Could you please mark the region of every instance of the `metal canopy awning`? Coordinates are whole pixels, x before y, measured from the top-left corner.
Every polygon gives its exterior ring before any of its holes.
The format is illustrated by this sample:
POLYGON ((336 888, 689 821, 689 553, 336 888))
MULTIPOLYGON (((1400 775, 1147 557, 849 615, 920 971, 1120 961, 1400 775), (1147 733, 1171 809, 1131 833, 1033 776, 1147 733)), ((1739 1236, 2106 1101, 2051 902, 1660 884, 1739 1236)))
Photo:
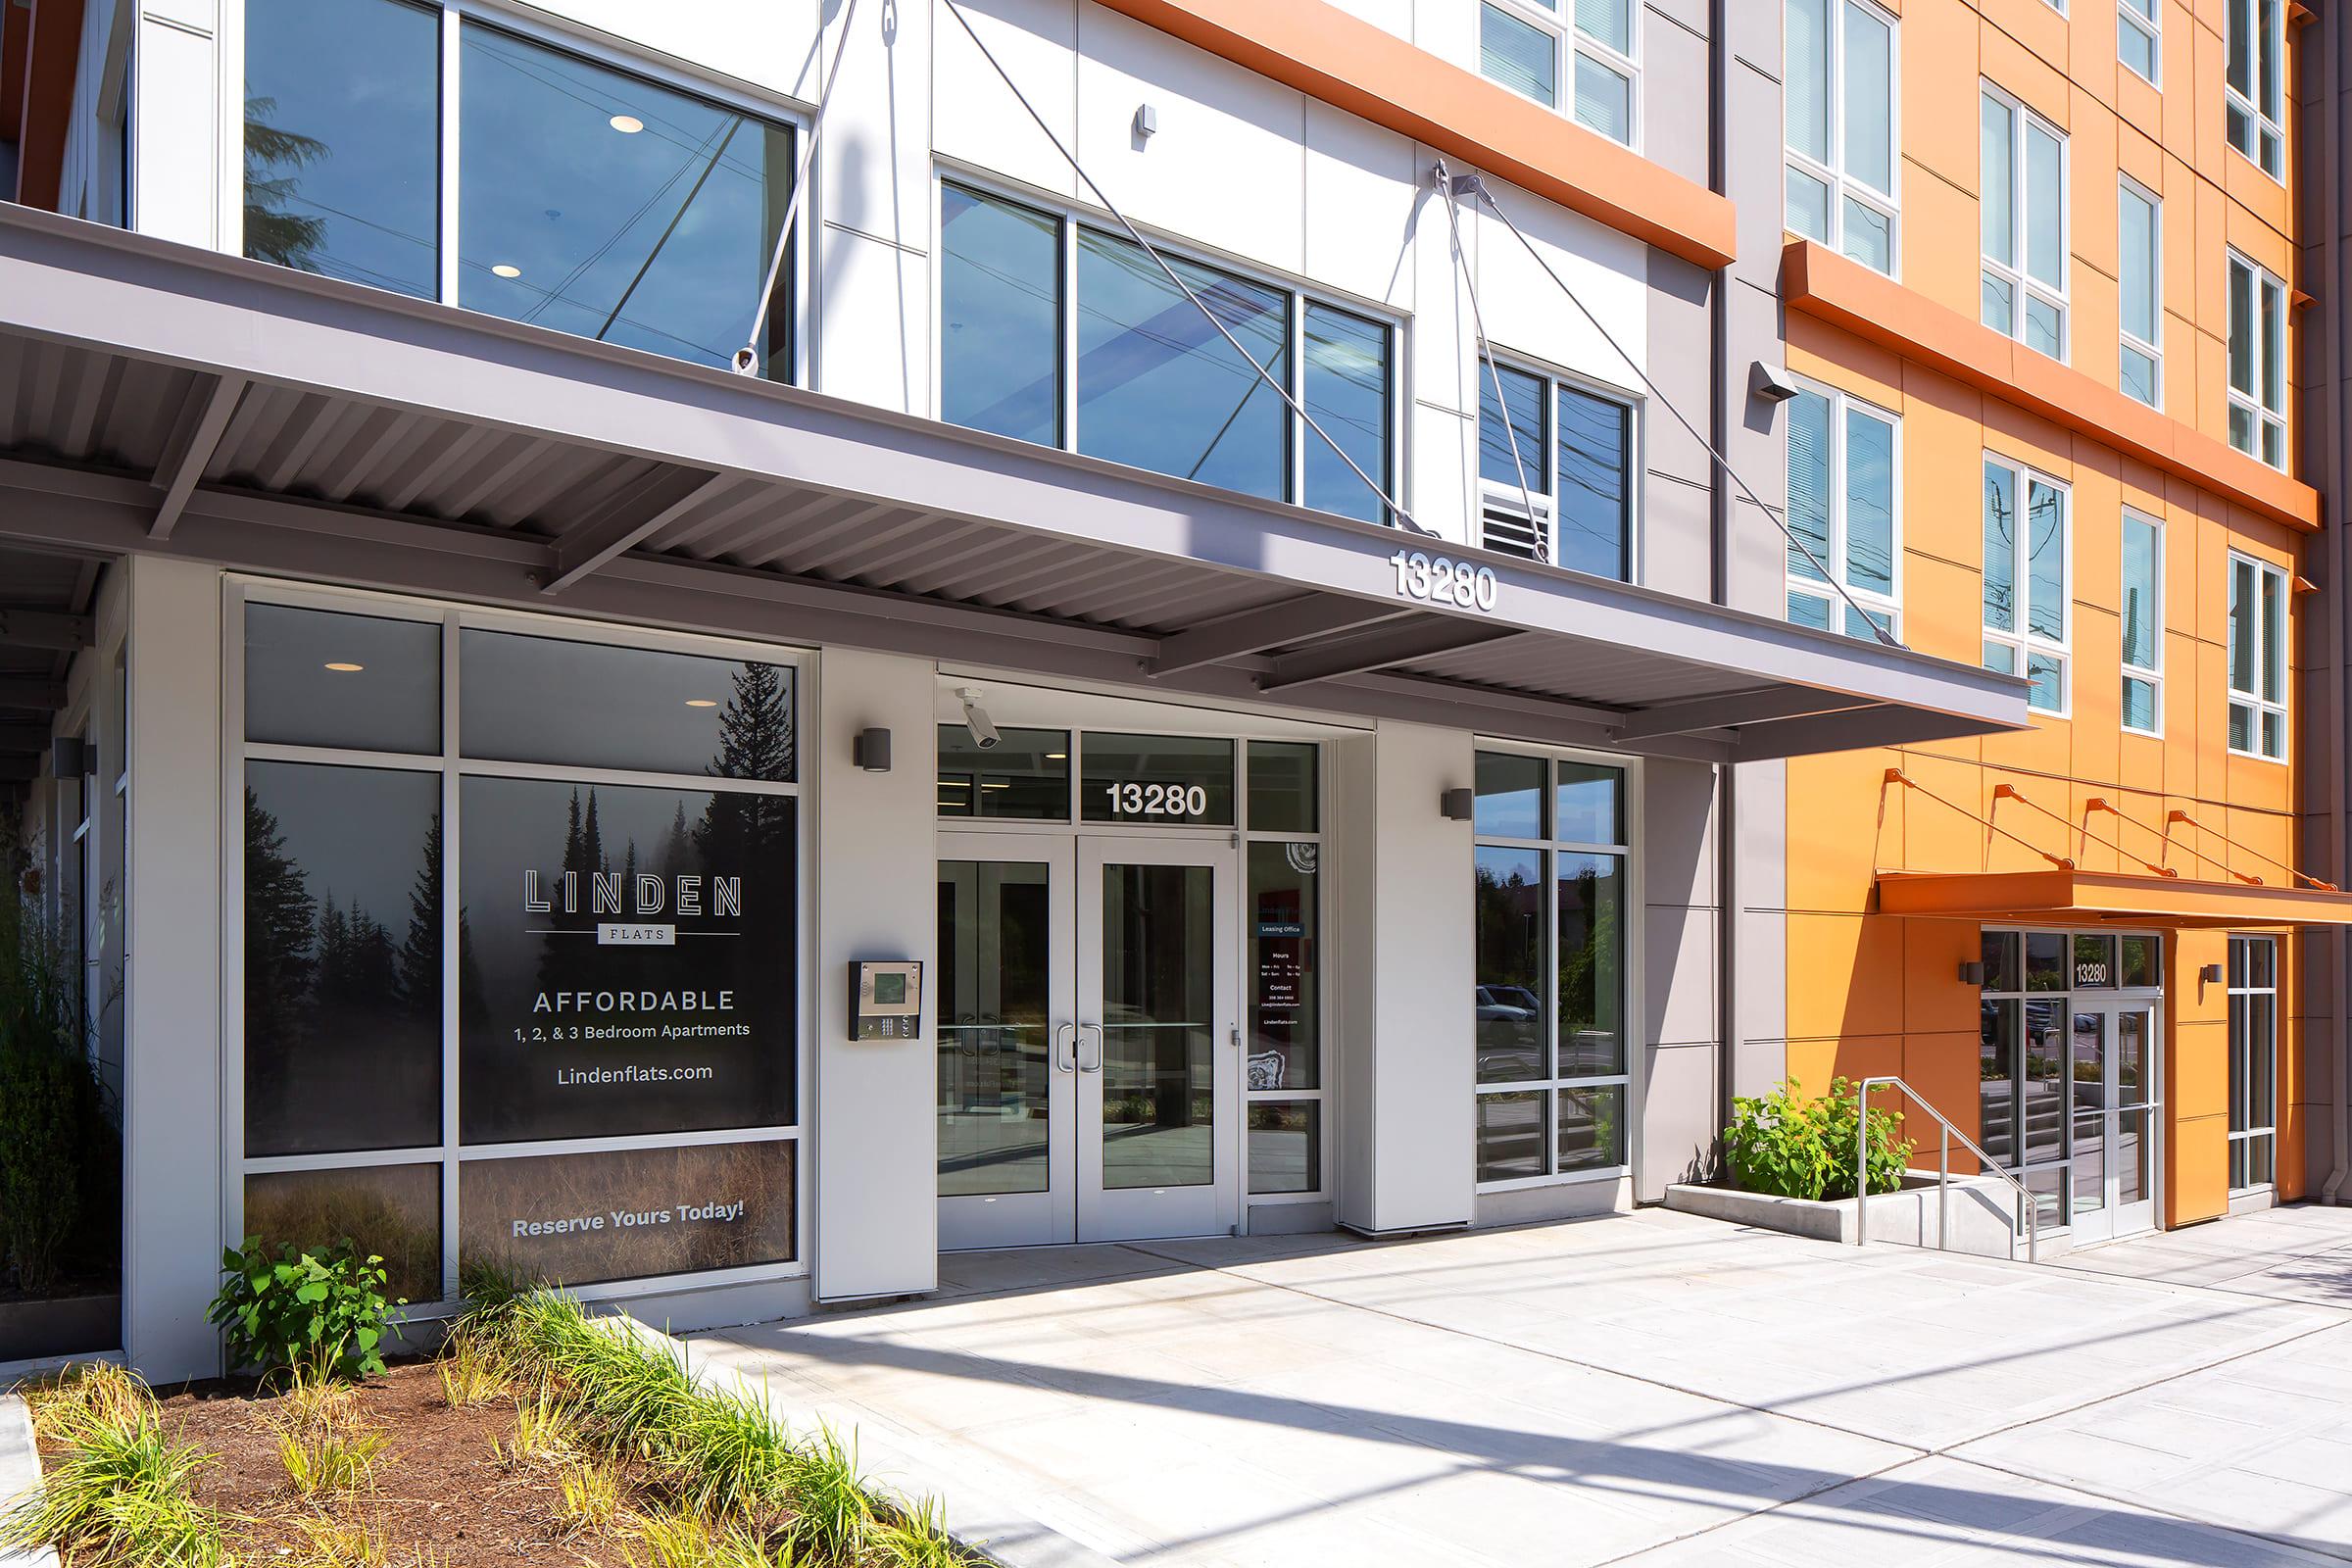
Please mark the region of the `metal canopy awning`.
POLYGON ((840 642, 1036 674, 1180 694, 1262 699, 1315 711, 1412 719, 1545 741, 1734 761, 1987 732, 2026 724, 2025 683, 1953 662, 1071 455, 400 296, 21 209, 0 207, 0 541, 173 554, 246 567, 804 642, 840 642), (1395 555, 1421 548, 1494 572, 1493 610, 1433 605, 1401 594, 1395 555))
POLYGON ((1947 916, 2045 924, 2135 924, 2166 927, 2352 925, 2352 895, 2337 891, 2068 868, 1953 873, 1883 872, 1877 878, 1880 911, 1886 914, 1947 916))

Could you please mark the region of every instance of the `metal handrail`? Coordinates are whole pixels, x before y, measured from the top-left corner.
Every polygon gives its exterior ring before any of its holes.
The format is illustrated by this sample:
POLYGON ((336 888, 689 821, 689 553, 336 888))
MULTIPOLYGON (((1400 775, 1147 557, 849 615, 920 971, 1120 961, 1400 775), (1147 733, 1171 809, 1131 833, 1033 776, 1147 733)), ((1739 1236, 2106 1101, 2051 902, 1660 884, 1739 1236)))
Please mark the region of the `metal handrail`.
MULTIPOLYGON (((1888 1074, 1865 1078, 1858 1087, 1857 1145, 1856 1246, 1865 1245, 1867 1234, 1869 1093, 1878 1085, 1894 1085, 1916 1105, 1936 1120, 1941 1130, 1938 1183, 1938 1250, 1948 1250, 1948 1187, 1951 1139, 1957 1138, 1979 1160, 1982 1170, 1999 1177, 2014 1189, 2023 1202, 2029 1236, 2029 1262, 2038 1262, 2038 1200, 2019 1179, 1996 1161, 1898 1075, 1888 1074)), ((2011 1255, 2014 1259, 2014 1228, 2011 1240, 2011 1255)))

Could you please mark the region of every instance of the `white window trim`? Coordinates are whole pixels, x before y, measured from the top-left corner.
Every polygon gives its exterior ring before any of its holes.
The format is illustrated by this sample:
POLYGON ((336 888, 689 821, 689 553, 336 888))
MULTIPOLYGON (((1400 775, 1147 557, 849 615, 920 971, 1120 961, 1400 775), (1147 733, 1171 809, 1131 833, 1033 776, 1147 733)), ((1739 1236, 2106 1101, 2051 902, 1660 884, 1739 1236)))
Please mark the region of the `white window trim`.
MULTIPOLYGON (((2144 728, 2133 725, 2127 719, 2121 720, 2124 733, 2161 738, 2164 732, 2164 684, 2163 667, 2166 636, 2164 616, 2166 529, 2162 519, 2128 507, 2122 514, 2127 525, 2135 521, 2152 529, 2154 540, 2150 608, 2153 629, 2151 643, 2155 657, 2149 665, 2132 664, 2127 657, 2121 663, 2122 678, 2149 683, 2153 691, 2153 725, 2144 728)), ((2119 680, 2119 716, 2123 710, 2120 702, 2122 688, 2119 680)), ((2124 600, 2119 592, 2119 612, 2124 600)))
MULTIPOLYGON (((1824 86, 1831 167, 1788 144, 1784 120, 1784 150, 1787 163, 1829 187, 1828 232, 1823 244, 1856 261, 1846 246, 1843 220, 1844 201, 1847 196, 1886 217, 1889 228, 1890 266, 1886 275, 1900 281, 1902 270, 1901 187, 1902 183, 1901 110, 1902 56, 1899 17, 1871 0, 1830 0, 1829 74, 1824 86), (1893 145, 1890 151, 1890 191, 1882 192, 1844 173, 1843 128, 1844 83, 1846 74, 1843 7, 1850 4, 1873 14, 1889 28, 1888 117, 1893 145)), ((1787 195, 1783 190, 1785 220, 1787 195)))
MULTIPOLYGON (((1903 517, 1904 459, 1901 416, 1878 405, 1806 377, 1791 377, 1806 390, 1827 399, 1830 405, 1831 460, 1829 466, 1829 555, 1825 563, 1837 576, 1838 584, 1866 612, 1885 613, 1886 632, 1900 642, 1904 566, 1903 517), (1893 431, 1892 520, 1889 590, 1884 593, 1855 585, 1848 573, 1846 415, 1849 405, 1888 424, 1893 431)), ((1847 602, 1831 586, 1791 571, 1787 572, 1787 595, 1802 594, 1830 603, 1832 630, 1846 634, 1847 602)))
MULTIPOLYGON (((2259 462, 2264 426, 2276 424, 2279 432, 2279 450, 2282 457, 2288 456, 2290 432, 2285 408, 2272 408, 2259 393, 2276 377, 2283 390, 2286 378, 2284 367, 2273 367, 2265 355, 2260 327, 2262 296, 2275 292, 2282 341, 2290 330, 2291 294, 2284 280, 2232 247, 2227 251, 2227 285, 2241 271, 2248 276, 2254 293, 2250 303, 2248 344, 2255 361, 2250 378, 2258 393, 2250 396, 2237 390, 2235 373, 2225 373, 2226 396, 2229 407, 2246 410, 2254 424, 2253 448, 2230 446, 2259 462)), ((2225 319, 2225 346, 2228 351, 2227 316, 2225 319)))
MULTIPOLYGON (((2250 949, 2254 943, 2270 945, 2272 985, 2237 984, 2234 951, 2227 972, 2227 1005, 2230 1010, 2244 1006, 2248 1024, 2247 1050, 2251 1053, 2251 1009, 2238 999, 2267 996, 2272 999, 2270 1039, 2264 1043, 2270 1058, 2268 1120, 2255 1122, 2249 1102, 2248 1127, 2228 1129, 2231 1175, 2236 1170, 2238 1146, 2262 1140, 2271 1146, 2273 1180, 2229 1188, 2231 1197, 2270 1191, 2276 1186, 2279 1038, 2278 994, 2278 979, 2280 959, 2278 940, 2268 936, 2231 934, 2227 941, 2233 951, 2243 945, 2248 951, 2248 970, 2251 974, 2250 949)), ((2232 1029, 2225 1050, 2233 1055, 2240 1046, 2232 1029)), ((2226 1059, 2226 1070, 2235 1064, 2226 1059)))
MULTIPOLYGON (((1615 141, 1608 133, 1584 122, 1575 113, 1575 66, 1578 55, 1584 55, 1628 81, 1628 138, 1619 143, 1639 153, 1642 145, 1642 81, 1639 58, 1644 7, 1643 0, 1628 0, 1630 54, 1621 54, 1613 46, 1588 33, 1575 23, 1572 9, 1566 15, 1547 9, 1541 0, 1490 0, 1497 9, 1551 35, 1554 40, 1554 78, 1556 101, 1544 106, 1596 135, 1615 141)), ((1478 16, 1478 27, 1484 29, 1483 7, 1478 16)), ((1474 40, 1483 54, 1483 37, 1474 40)), ((1483 78, 1506 86, 1493 77, 1483 78)))
MULTIPOLYGON (((944 423, 943 340, 945 271, 944 188, 951 182, 987 198, 1021 207, 1056 222, 1058 231, 1058 451, 1078 452, 1077 316, 1076 290, 1078 231, 1082 225, 1123 242, 1129 237, 1107 214, 1027 187, 964 164, 937 159, 930 192, 933 256, 941 260, 929 269, 930 346, 928 417, 944 423)), ((1309 303, 1365 318, 1389 333, 1390 372, 1386 416, 1389 456, 1388 474, 1373 473, 1398 505, 1408 507, 1407 410, 1409 406, 1407 322, 1393 310, 1205 247, 1166 237, 1162 231, 1138 223, 1138 228, 1170 263, 1186 262, 1219 270, 1289 296, 1286 391, 1301 407, 1305 404, 1304 312, 1309 303)), ((1316 511, 1303 497, 1307 444, 1322 442, 1293 409, 1285 408, 1288 504, 1316 511)))
POLYGON ((800 1041, 794 1064, 796 1123, 704 1132, 658 1133, 489 1145, 465 1143, 458 1118, 461 998, 457 989, 458 930, 463 908, 461 854, 443 855, 442 1141, 405 1149, 290 1155, 247 1155, 244 1102, 244 778, 249 759, 398 768, 441 777, 440 816, 450 845, 459 843, 463 779, 486 775, 687 787, 795 798, 802 803, 796 858, 799 972, 815 973, 813 768, 804 751, 793 784, 543 764, 497 763, 464 758, 456 721, 462 695, 455 656, 463 629, 485 628, 600 644, 757 660, 794 670, 797 733, 819 734, 815 666, 807 653, 791 647, 654 630, 393 594, 233 576, 223 580, 222 786, 220 945, 223 1047, 220 1055, 220 1207, 222 1246, 241 1246, 246 1175, 421 1163, 439 1165, 443 1285, 454 1288, 442 1300, 412 1301, 394 1314, 399 1322, 435 1320, 455 1311, 461 1235, 460 1173, 466 1162, 522 1155, 776 1142, 795 1143, 793 1260, 729 1268, 622 1278, 580 1288, 582 1300, 618 1300, 721 1285, 806 1278, 810 1272, 813 1173, 803 1135, 813 1106, 816 987, 802 983, 792 1016, 800 1041), (433 753, 391 754, 255 743, 245 740, 245 606, 260 603, 412 620, 440 626, 442 747, 433 753))
POLYGON ((2270 116, 2228 80, 2228 36, 2241 24, 2248 29, 2248 53, 2257 91, 2266 74, 2265 61, 2275 64, 2280 79, 2281 113, 2287 88, 2284 79, 2285 0, 2281 0, 2274 12, 2274 25, 2266 30, 2258 27, 2259 0, 2226 0, 2228 14, 2224 31, 2225 142, 2263 173, 2283 186, 2287 156, 2286 135, 2282 120, 2270 116), (2265 130, 2277 138, 2280 149, 2278 171, 2273 172, 2228 134, 2227 109, 2240 109, 2253 127, 2257 147, 2265 130))
POLYGON ((2255 600, 2250 607, 2255 665, 2249 677, 2258 684, 2252 689, 2238 687, 2234 671, 2226 668, 2227 701, 2230 708, 2245 706, 2252 715, 2248 730, 2252 750, 2229 745, 2227 722, 2223 733, 2229 755, 2284 765, 2292 756, 2291 717, 2286 698, 2294 679, 2287 649, 2271 650, 2265 643, 2259 609, 2262 586, 2266 579, 2276 580, 2281 636, 2291 641, 2288 623, 2291 612, 2292 582, 2285 568, 2232 549, 2228 556, 2229 583, 2225 585, 2225 608, 2241 564, 2251 566, 2255 574, 2255 600), (2275 657, 2278 660, 2280 698, 2275 702, 2260 695, 2259 686, 2265 665, 2275 657), (2261 751, 2263 716, 2276 715, 2281 744, 2277 757, 2261 751))
MULTIPOLYGON (((2018 514, 2012 564, 2014 629, 2002 630, 1986 624, 1980 628, 1984 642, 2012 648, 2015 658, 2013 673, 2029 679, 2030 656, 2037 652, 2058 661, 2060 701, 2056 709, 2031 709, 2033 714, 2058 721, 2072 717, 2073 679, 2071 637, 2075 621, 2072 605, 2076 579, 2072 557, 2074 540, 2071 485, 2023 462, 1987 450, 1984 465, 2002 466, 2012 474, 2018 514), (2037 482, 2051 488, 2060 496, 2062 508, 2062 550, 2060 591, 2061 636, 2055 640, 2031 632, 2032 605, 2030 598, 2029 514, 2030 487, 2037 482)), ((1984 525, 1980 499, 1980 533, 1984 525)))
MULTIPOLYGON (((1484 1084, 1474 1083, 1472 1171, 1476 1171, 1476 1100, 1493 1094, 1542 1092, 1547 1095, 1544 1136, 1546 1164, 1558 1160, 1557 1091, 1617 1086, 1621 1091, 1625 1162, 1612 1167, 1475 1183, 1479 1195, 1628 1179, 1641 1162, 1643 1066, 1646 1034, 1643 926, 1634 912, 1646 907, 1641 846, 1643 842, 1643 760, 1623 754, 1539 748, 1483 736, 1474 738, 1474 751, 1532 757, 1546 761, 1546 809, 1558 782, 1555 762, 1582 762, 1613 768, 1622 774, 1622 844, 1592 844, 1568 840, 1474 834, 1472 874, 1477 849, 1491 847, 1541 853, 1547 882, 1553 876, 1551 852, 1617 855, 1623 865, 1623 945, 1621 1016, 1625 1045, 1625 1069, 1617 1073, 1587 1077, 1549 1077, 1484 1084)), ((1544 1032, 1551 1066, 1557 1068, 1556 949, 1544 964, 1544 1032)), ((1546 896, 1544 928, 1546 944, 1554 941, 1553 902, 1546 896)))
POLYGON ((2120 42, 2120 28, 2128 27, 2147 38, 2151 47, 2151 57, 2156 69, 2154 76, 2143 75, 2142 79, 2161 89, 2163 73, 2163 20, 2165 0, 2154 0, 2155 17, 2152 21, 2135 10, 2135 0, 2118 0, 2119 24, 2119 64, 2135 74, 2140 74, 2136 69, 2123 60, 2120 42))
MULTIPOLYGON (((2148 204, 2151 212, 2152 236, 2151 272, 2149 283, 2156 337, 2154 342, 2143 341, 2127 328, 2119 327, 2120 347, 2135 350, 2152 360, 2155 374, 2154 401, 2146 406, 2163 411, 2165 394, 2165 363, 2162 341, 2164 334, 2164 204, 2159 196, 2128 174, 2119 174, 2119 191, 2128 190, 2148 204)), ((2122 215, 2119 195, 2118 223, 2119 253, 2119 302, 2122 267, 2121 242, 2122 215)), ((2119 357, 2119 390, 2122 385, 2121 365, 2119 357)))
MULTIPOLYGON (((1507 482, 1488 479, 1473 461, 1473 523, 1479 547, 1556 564, 1558 397, 1563 388, 1623 407, 1629 417, 1625 482, 1627 495, 1626 582, 1638 585, 1643 578, 1642 526, 1645 476, 1643 400, 1628 392, 1491 345, 1472 347, 1480 405, 1495 391, 1487 361, 1491 351, 1495 368, 1533 376, 1543 381, 1545 439, 1549 447, 1541 460, 1552 472, 1548 488, 1531 474, 1524 499, 1515 475, 1507 482), (1491 544, 1485 535, 1489 509, 1516 517, 1525 517, 1531 499, 1537 512, 1530 524, 1540 536, 1544 553, 1530 558, 1517 544, 1491 544)), ((1475 453, 1478 434, 1474 417, 1472 435, 1475 453)))
POLYGON ((2009 285, 2013 303, 2009 337, 2028 346, 2028 297, 2037 298, 2058 310, 2060 331, 2058 363, 2070 365, 2073 345, 2071 306, 2071 143, 2066 131, 1988 79, 1981 78, 1981 95, 2004 106, 2012 116, 2010 191, 2012 230, 2018 260, 2013 266, 1982 252, 1982 220, 1979 225, 1982 270, 2009 285), (2036 124, 2056 141, 2059 150, 2058 249, 2063 283, 2055 288, 2032 276, 2026 262, 2033 246, 2032 202, 2028 186, 2028 130, 2036 124))

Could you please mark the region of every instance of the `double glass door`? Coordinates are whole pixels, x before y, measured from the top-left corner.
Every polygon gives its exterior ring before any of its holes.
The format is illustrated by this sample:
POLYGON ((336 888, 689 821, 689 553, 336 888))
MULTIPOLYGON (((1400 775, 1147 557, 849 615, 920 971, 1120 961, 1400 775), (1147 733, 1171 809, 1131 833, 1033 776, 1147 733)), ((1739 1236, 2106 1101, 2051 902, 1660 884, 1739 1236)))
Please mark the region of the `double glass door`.
POLYGON ((2080 998, 2072 1018, 2070 1077, 2072 1229, 2077 1242, 2093 1241, 2153 1229, 2158 1109, 2156 1074, 2158 1045, 2154 1004, 2144 1002, 2111 1002, 2084 1005, 2080 998))
POLYGON ((1239 1150, 1238 978, 1233 851, 1225 844, 1168 838, 974 833, 941 835, 939 875, 938 1123, 941 1247, 953 1249, 1204 1235, 1227 1230, 1236 1220, 1239 1150))

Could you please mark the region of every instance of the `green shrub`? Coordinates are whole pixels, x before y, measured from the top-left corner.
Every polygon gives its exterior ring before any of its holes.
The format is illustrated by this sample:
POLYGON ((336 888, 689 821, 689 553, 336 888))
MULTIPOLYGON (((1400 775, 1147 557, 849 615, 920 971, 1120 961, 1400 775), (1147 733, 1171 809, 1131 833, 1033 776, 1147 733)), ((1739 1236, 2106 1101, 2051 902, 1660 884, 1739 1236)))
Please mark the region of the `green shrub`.
MULTIPOLYGON (((1858 1099, 1854 1083, 1838 1076, 1825 1097, 1807 1099, 1794 1078, 1765 1096, 1735 1098, 1735 1122, 1725 1130, 1727 1160, 1735 1184, 1745 1191, 1809 1200, 1845 1200, 1855 1195, 1858 1099)), ((1874 1106, 1869 1113, 1867 1160, 1871 1193, 1899 1191, 1914 1145, 1898 1139, 1901 1112, 1874 1106)))
POLYGON ((392 1307, 407 1300, 388 1301, 382 1294, 386 1279, 380 1256, 359 1254, 350 1240, 326 1250, 299 1250, 289 1244, 272 1259, 257 1237, 247 1237, 245 1248, 223 1251, 224 1281, 209 1311, 209 1320, 225 1330, 231 1366, 258 1368, 267 1378, 289 1372, 299 1378, 366 1377, 385 1370, 380 1348, 392 1307))
POLYGON ((87 1052, 79 967, 68 953, 60 930, 8 889, 0 889, 0 1268, 13 1269, 18 1285, 35 1297, 55 1293, 73 1262, 102 1265, 115 1249, 114 1211, 119 1203, 120 1138, 105 1112, 105 1096, 87 1052))

